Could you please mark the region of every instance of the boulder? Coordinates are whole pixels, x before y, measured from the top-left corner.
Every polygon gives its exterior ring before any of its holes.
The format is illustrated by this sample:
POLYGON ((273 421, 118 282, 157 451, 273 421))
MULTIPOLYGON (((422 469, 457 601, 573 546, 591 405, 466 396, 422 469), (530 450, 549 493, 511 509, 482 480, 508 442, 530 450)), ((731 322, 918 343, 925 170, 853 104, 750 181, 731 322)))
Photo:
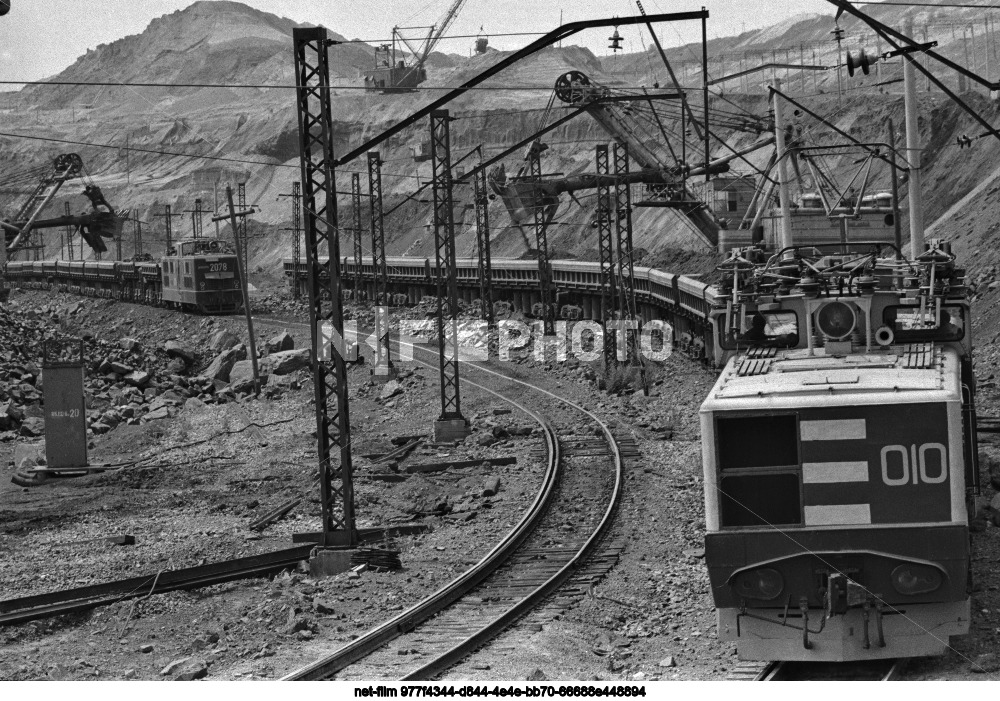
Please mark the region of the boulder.
POLYGON ((170 358, 176 358, 181 360, 189 366, 195 362, 195 354, 191 349, 175 340, 169 340, 164 345, 164 349, 170 358))
POLYGON ((221 329, 213 335, 209 343, 210 349, 216 352, 220 352, 234 347, 240 343, 240 338, 233 333, 225 329, 221 329))
POLYGON ((276 375, 286 375, 301 369, 309 367, 310 359, 310 353, 309 349, 299 349, 279 352, 266 357, 261 362, 261 372, 276 375))
POLYGON ((135 352, 139 350, 140 346, 139 342, 137 339, 130 337, 124 337, 119 340, 119 347, 128 352, 135 352))
POLYGON ((177 358, 172 358, 168 363, 166 367, 167 373, 170 375, 179 375, 186 371, 187 366, 184 360, 177 358))
POLYGON ((142 387, 149 383, 151 377, 150 373, 140 370, 129 373, 123 378, 125 382, 137 388, 142 387))
MULTIPOLYGON (((230 387, 235 392, 240 392, 247 391, 253 388, 253 372, 251 360, 242 360, 235 363, 230 374, 230 387)), ((266 384, 268 375, 262 367, 259 367, 260 381, 262 386, 266 384)))
POLYGON ((166 419, 170 417, 169 409, 166 407, 161 407, 145 414, 142 418, 143 423, 150 421, 166 419))
POLYGON ((43 419, 38 417, 26 417, 20 426, 19 435, 26 437, 34 437, 43 435, 45 425, 43 419))
POLYGON ((288 351, 294 349, 294 340, 287 330, 283 330, 283 332, 273 337, 267 341, 266 346, 268 353, 274 353, 288 351))
POLYGON ((237 345, 220 353, 201 374, 213 380, 218 380, 224 382, 230 382, 230 374, 234 364, 239 361, 247 359, 247 353, 246 348, 242 343, 237 345))
POLYGON ((390 380, 384 384, 379 396, 380 399, 384 401, 398 394, 402 393, 403 390, 399 382, 395 380, 390 380))

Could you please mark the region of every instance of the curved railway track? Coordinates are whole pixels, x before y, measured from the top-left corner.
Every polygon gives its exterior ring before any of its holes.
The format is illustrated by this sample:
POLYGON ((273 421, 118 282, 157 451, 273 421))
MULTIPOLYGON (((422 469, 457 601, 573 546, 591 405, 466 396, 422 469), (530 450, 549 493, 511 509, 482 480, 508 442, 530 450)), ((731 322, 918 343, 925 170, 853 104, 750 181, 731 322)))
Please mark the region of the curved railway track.
MULTIPOLYGON (((492 388, 463 376, 462 383, 498 397, 533 417, 543 429, 548 465, 538 497, 520 523, 478 563, 440 590, 325 657, 285 676, 284 680, 371 679, 391 677, 403 680, 433 679, 547 601, 556 610, 580 596, 616 562, 622 545, 600 547, 613 521, 622 490, 623 452, 612 432, 596 415, 570 400, 481 365, 463 365, 491 378, 492 388), (535 391, 547 417, 510 395, 523 395, 525 388, 535 391), (561 425, 557 435, 553 422, 561 425)), ((264 323, 305 326, 297 322, 260 317, 264 323)), ((414 358, 416 362, 432 368, 430 364, 414 358)))

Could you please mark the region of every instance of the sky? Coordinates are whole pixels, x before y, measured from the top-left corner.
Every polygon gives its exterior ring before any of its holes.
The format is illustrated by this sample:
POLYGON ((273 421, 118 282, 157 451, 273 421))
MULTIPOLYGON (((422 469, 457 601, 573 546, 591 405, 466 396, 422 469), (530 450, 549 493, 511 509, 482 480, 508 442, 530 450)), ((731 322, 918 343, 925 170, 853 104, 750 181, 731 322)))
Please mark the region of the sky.
MULTIPOLYGON (((193 0, 12 0, 10 14, 0 18, 0 80, 36 80, 54 75, 72 63, 88 50, 131 34, 141 33, 152 19, 192 5, 193 0)), ((454 0, 244 0, 245 4, 297 21, 322 25, 349 38, 378 40, 390 37, 392 26, 418 26, 435 24, 454 0)), ((488 34, 550 31, 562 22, 638 14, 634 0, 467 0, 447 35, 488 34)), ((773 24, 799 13, 821 13, 833 16, 833 7, 825 0, 643 0, 646 13, 693 11, 705 6, 709 10, 708 37, 725 36, 773 24)), ((661 42, 669 47, 699 39, 699 22, 661 24, 661 42)), ((586 46, 599 55, 608 55, 608 29, 588 31, 572 41, 586 46)), ((626 52, 643 51, 650 39, 636 28, 621 29, 626 52)), ((490 37, 490 45, 499 49, 517 49, 532 40, 530 36, 490 37)), ((437 49, 451 53, 469 54, 473 39, 443 40, 437 49)))

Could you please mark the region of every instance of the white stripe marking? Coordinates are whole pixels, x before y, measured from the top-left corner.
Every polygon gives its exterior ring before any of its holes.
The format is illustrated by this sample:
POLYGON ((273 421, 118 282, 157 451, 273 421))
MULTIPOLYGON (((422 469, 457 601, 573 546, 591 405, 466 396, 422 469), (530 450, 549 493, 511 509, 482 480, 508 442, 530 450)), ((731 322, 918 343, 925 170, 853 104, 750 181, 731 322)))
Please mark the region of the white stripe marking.
POLYGON ((845 504, 843 505, 804 506, 805 525, 813 526, 828 525, 844 525, 871 524, 870 504, 845 504))
POLYGON ((848 440, 853 439, 866 439, 866 419, 846 419, 844 420, 824 420, 800 421, 800 436, 802 441, 848 440))
POLYGON ((869 481, 868 464, 867 460, 858 462, 837 462, 803 463, 803 483, 808 484, 821 484, 851 482, 865 482, 869 481))

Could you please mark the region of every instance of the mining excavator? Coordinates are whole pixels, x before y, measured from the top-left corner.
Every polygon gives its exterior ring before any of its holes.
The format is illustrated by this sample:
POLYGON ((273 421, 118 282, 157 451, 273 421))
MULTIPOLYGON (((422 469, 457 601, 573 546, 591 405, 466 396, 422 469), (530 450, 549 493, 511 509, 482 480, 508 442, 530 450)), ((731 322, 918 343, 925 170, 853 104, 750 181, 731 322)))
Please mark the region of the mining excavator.
POLYGON ((34 190, 12 218, 0 221, 0 227, 4 231, 7 253, 12 254, 18 251, 34 248, 30 241, 32 232, 49 228, 73 226, 95 252, 103 253, 108 250, 103 239, 120 237, 123 225, 123 221, 107 201, 99 187, 93 183, 85 185, 83 194, 90 200, 92 211, 83 214, 62 216, 48 219, 39 219, 40 215, 67 181, 80 177, 84 163, 78 154, 71 153, 55 157, 53 164, 53 171, 43 176, 34 190))
MULTIPOLYGON (((749 147, 699 166, 688 165, 672 150, 661 125, 659 131, 633 117, 633 104, 639 102, 650 103, 657 95, 641 96, 622 94, 593 82, 581 71, 571 71, 557 78, 553 97, 568 105, 586 111, 612 138, 627 146, 630 157, 639 168, 622 178, 616 175, 586 174, 540 180, 527 174, 525 169, 513 176, 508 175, 502 165, 493 168, 488 175, 489 186, 503 200, 515 226, 532 219, 535 208, 543 208, 545 223, 550 222, 558 206, 560 194, 596 188, 601 184, 613 185, 621 180, 627 183, 641 183, 651 186, 656 196, 646 205, 671 207, 683 215, 705 244, 715 249, 718 244, 721 224, 705 203, 690 190, 688 179, 697 176, 721 174, 728 171, 730 162, 774 142, 773 136, 763 138, 749 147)), ((537 152, 547 147, 537 139, 531 144, 524 160, 530 161, 532 148, 537 152)))

